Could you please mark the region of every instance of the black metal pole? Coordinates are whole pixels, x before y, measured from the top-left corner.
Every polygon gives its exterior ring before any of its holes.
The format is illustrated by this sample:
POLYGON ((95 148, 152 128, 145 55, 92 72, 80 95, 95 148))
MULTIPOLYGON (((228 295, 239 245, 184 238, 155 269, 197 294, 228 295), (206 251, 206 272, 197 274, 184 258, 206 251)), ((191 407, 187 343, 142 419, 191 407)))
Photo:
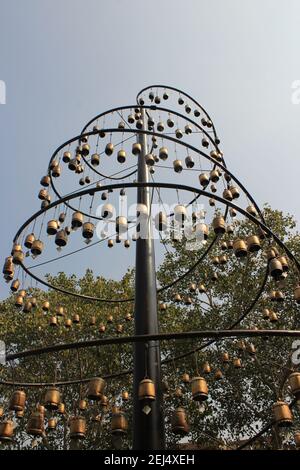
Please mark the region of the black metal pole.
MULTIPOLYGON (((161 383, 161 369, 160 346, 158 340, 134 344, 134 378, 133 382, 134 390, 133 425, 133 450, 157 450, 165 448, 163 405, 163 397, 161 383), (156 391, 156 400, 151 403, 151 413, 145 413, 145 403, 139 400, 138 393, 139 382, 144 379, 146 375, 155 383, 156 391)), ((145 230, 141 230, 136 242, 135 301, 135 334, 157 334, 158 332, 155 260, 154 244, 152 233, 150 187, 139 187, 137 191, 137 203, 146 205, 149 213, 145 230)), ((148 182, 149 176, 149 171, 145 161, 145 156, 148 151, 146 134, 139 134, 138 141, 141 145, 142 150, 138 158, 138 182, 148 182)), ((143 122, 145 127, 145 112, 141 109, 143 122)))

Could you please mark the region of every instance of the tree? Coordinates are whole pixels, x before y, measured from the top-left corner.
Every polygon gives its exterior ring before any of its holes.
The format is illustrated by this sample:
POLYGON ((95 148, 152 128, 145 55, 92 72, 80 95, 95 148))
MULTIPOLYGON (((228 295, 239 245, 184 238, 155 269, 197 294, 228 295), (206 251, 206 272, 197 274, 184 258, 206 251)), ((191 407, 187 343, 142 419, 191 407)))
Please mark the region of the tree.
MULTIPOLYGON (((161 341, 167 440, 169 449, 181 443, 190 442, 202 448, 236 447, 239 442, 250 437, 272 419, 272 405, 279 397, 292 400, 286 380, 294 366, 291 362, 291 339, 255 337, 251 340, 226 339, 213 341, 195 339, 161 341), (205 376, 209 389, 208 401, 200 404, 192 400, 189 384, 183 384, 183 373, 205 376), (190 425, 190 433, 183 439, 173 434, 171 428, 171 417, 178 405, 185 408, 190 425), (241 359, 242 368, 234 368, 233 358, 241 359), (221 359, 224 352, 228 353, 230 360, 228 364, 221 359)), ((27 401, 24 418, 19 420, 14 442, 9 448, 48 448, 63 449, 72 446, 90 449, 121 447, 128 448, 131 444, 131 398, 132 374, 123 372, 132 370, 132 344, 85 348, 23 358, 6 365, 1 371, 1 381, 13 383, 1 387, 2 401, 6 406, 12 391, 18 388, 13 382, 60 383, 78 378, 86 379, 96 376, 118 375, 107 380, 107 390, 110 406, 106 411, 99 403, 90 403, 87 409, 79 412, 87 418, 88 430, 86 439, 78 444, 69 443, 68 417, 78 412, 79 400, 86 397, 86 382, 59 386, 67 411, 66 415, 47 413, 46 424, 51 416, 58 417, 56 431, 46 431, 45 439, 32 439, 26 432, 26 424, 30 413, 41 400, 46 387, 26 387, 27 401), (112 439, 110 434, 111 404, 121 405, 129 419, 129 431, 126 439, 112 439), (129 391, 129 400, 121 399, 124 391, 129 391)), ((288 277, 279 284, 285 295, 285 301, 275 306, 279 321, 273 323, 262 316, 263 308, 275 309, 268 296, 276 283, 268 276, 264 293, 251 310, 253 300, 263 285, 266 277, 267 261, 264 253, 270 240, 263 240, 263 252, 248 255, 245 261, 238 260, 230 250, 221 251, 221 242, 230 240, 230 235, 225 235, 213 248, 209 255, 187 276, 173 286, 159 294, 160 303, 167 304, 167 310, 160 310, 160 332, 171 332, 231 328, 237 321, 241 328, 298 328, 297 307, 293 298, 293 289, 299 279, 291 267, 288 277), (226 255, 226 263, 213 265, 213 257, 226 255), (190 292, 191 284, 204 285, 204 292, 190 292), (174 303, 175 294, 181 295, 181 301, 174 303), (249 313, 240 319, 250 309, 249 313)), ((133 315, 133 303, 121 303, 115 307, 104 303, 99 305, 53 291, 45 292, 33 287, 28 295, 37 299, 37 307, 27 314, 14 307, 15 294, 1 303, 1 338, 5 341, 8 353, 60 343, 88 340, 100 336, 133 335, 133 323, 127 315, 133 315), (64 306, 64 317, 59 317, 57 327, 48 326, 50 318, 59 304, 64 306), (80 315, 80 323, 72 324, 71 329, 65 326, 65 319, 72 318, 76 314, 80 315), (44 300, 50 301, 50 312, 44 313, 41 307, 44 300), (124 332, 116 333, 117 325, 122 325, 124 332), (105 332, 98 332, 101 324, 106 326, 105 332), (108 318, 109 314, 113 316, 113 323, 108 318)), ((133 297, 134 272, 128 272, 120 282, 94 276, 90 270, 80 279, 60 273, 54 277, 48 276, 50 283, 82 294, 108 297, 118 292, 125 297, 133 297)), ((206 249, 206 245, 191 254, 184 241, 172 243, 158 271, 158 280, 162 286, 170 283, 189 269, 206 249)), ((297 258, 300 253, 300 240, 293 217, 265 206, 264 213, 267 225, 283 240, 297 258)), ((294 407, 295 423, 291 431, 284 434, 273 426, 255 444, 266 448, 292 445, 292 435, 299 422, 299 411, 294 407)), ((234 238, 253 235, 254 226, 250 221, 236 221, 234 238)), ((214 234, 210 234, 207 243, 211 242, 214 234)))

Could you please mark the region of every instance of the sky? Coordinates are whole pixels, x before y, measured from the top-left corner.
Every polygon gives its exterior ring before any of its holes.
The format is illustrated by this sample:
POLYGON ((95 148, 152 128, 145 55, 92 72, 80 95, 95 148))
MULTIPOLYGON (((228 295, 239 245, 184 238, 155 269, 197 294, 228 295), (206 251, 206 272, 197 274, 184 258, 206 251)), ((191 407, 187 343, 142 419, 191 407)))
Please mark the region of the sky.
MULTIPOLYGON (((0 79, 6 84, 6 104, 0 104, 1 154, 1 176, 0 195, 2 227, 0 249, 1 261, 9 254, 13 237, 17 229, 39 206, 37 198, 40 177, 44 174, 51 154, 61 143, 80 132, 84 124, 95 115, 109 108, 133 103, 138 91, 148 85, 159 83, 178 87, 193 96, 208 110, 218 130, 227 163, 254 196, 259 205, 267 202, 273 207, 293 214, 300 221, 299 193, 300 153, 299 125, 300 121, 300 105, 293 101, 293 88, 300 79, 300 32, 299 28, 300 2, 296 0, 209 0, 158 0, 147 1, 125 0, 0 0, 1 16, 0 41, 0 79)), ((8 287, 1 281, 0 294, 2 298, 7 295, 8 287)), ((74 262, 68 269, 80 269, 74 262)), ((117 270, 117 259, 112 264, 117 270)))

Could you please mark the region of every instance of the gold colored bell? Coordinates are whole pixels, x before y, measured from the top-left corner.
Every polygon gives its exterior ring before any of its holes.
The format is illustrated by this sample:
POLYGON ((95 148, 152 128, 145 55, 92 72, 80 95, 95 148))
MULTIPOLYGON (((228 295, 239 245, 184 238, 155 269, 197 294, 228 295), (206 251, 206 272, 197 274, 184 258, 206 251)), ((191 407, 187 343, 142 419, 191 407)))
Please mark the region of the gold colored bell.
POLYGON ((201 186, 206 187, 209 183, 210 180, 208 174, 204 173, 203 173, 199 175, 199 181, 201 186))
POLYGON ((222 355, 222 362, 225 363, 229 363, 230 361, 229 355, 228 352, 224 352, 222 355))
POLYGON ((105 387, 106 383, 103 379, 99 377, 95 377, 89 381, 87 395, 88 399, 92 400, 97 401, 101 400, 105 387))
POLYGON ((132 146, 132 151, 133 155, 139 155, 141 152, 142 148, 140 143, 134 143, 132 146))
POLYGON ((116 327, 116 333, 122 333, 123 331, 123 325, 122 324, 118 324, 116 327))
POLYGON ((300 432, 296 432, 294 435, 294 439, 296 447, 297 448, 299 449, 300 447, 300 432))
POLYGON ((83 156, 87 156, 89 154, 90 150, 90 146, 87 144, 85 144, 82 146, 81 153, 83 156))
POLYGON ((151 166, 153 166, 155 164, 155 160, 153 154, 149 153, 145 155, 145 161, 146 165, 151 166))
POLYGON ((201 377, 195 377, 191 379, 191 384, 192 396, 194 401, 203 401, 207 400, 208 396, 208 388, 207 383, 205 379, 201 377))
POLYGON ((177 398, 181 398, 183 396, 183 392, 181 388, 179 387, 177 387, 175 391, 175 397, 177 398))
POLYGON ((63 229, 59 231, 56 233, 55 241, 55 244, 60 247, 62 247, 66 246, 67 242, 68 242, 68 238, 66 229, 63 229))
POLYGON ((108 407, 109 401, 108 402, 108 397, 104 395, 103 394, 100 402, 100 405, 103 407, 108 407))
POLYGON ((9 420, 5 420, 0 423, 0 441, 3 442, 11 442, 14 434, 14 426, 13 421, 9 420))
POLYGON ((18 390, 19 391, 14 391, 10 399, 9 406, 9 410, 18 411, 20 411, 24 409, 26 400, 26 395, 24 391, 18 390))
POLYGON ((78 406, 81 411, 83 411, 87 409, 87 401, 83 399, 80 399, 79 404, 78 406))
POLYGON ((221 370, 220 369, 216 370, 216 371, 214 376, 215 380, 221 380, 223 378, 223 374, 221 370))
POLYGON ((181 129, 176 129, 175 134, 175 135, 177 139, 181 139, 183 136, 183 131, 182 133, 181 129))
POLYGON ((59 389, 53 386, 54 387, 49 387, 46 391, 44 399, 44 407, 50 410, 54 410, 58 409, 59 404, 61 400, 60 397, 60 393, 59 389))
POLYGON ((233 246, 234 254, 239 258, 247 256, 247 246, 244 240, 238 239, 237 239, 233 242, 233 246))
POLYGON ((207 138, 203 138, 202 141, 202 146, 206 148, 208 148, 209 144, 209 140, 207 138))
POLYGON ((278 259, 274 258, 269 261, 269 272, 272 277, 276 280, 278 280, 282 274, 283 272, 282 264, 281 263, 278 259))
POLYGON ((190 377, 188 373, 184 373, 182 377, 182 381, 185 385, 186 384, 190 383, 190 377))
POLYGON ((111 239, 109 239, 108 242, 108 247, 111 248, 114 246, 114 241, 111 239))
POLYGON ((58 166, 55 166, 55 168, 53 168, 52 172, 52 176, 55 178, 59 177, 61 174, 61 169, 60 165, 56 165, 58 166))
POLYGON ((233 196, 230 190, 229 189, 225 189, 223 192, 223 198, 229 201, 232 201, 233 197, 233 196))
POLYGON ((47 224, 47 234, 50 235, 55 235, 57 233, 58 229, 58 225, 57 220, 49 220, 47 224))
POLYGON ((63 155, 62 159, 64 163, 69 163, 72 157, 71 152, 67 151, 66 150, 63 154, 63 155))
POLYGON ((265 308, 263 310, 263 317, 265 320, 269 320, 270 313, 269 309, 265 308))
POLYGON ((32 304, 29 300, 25 302, 23 310, 24 313, 30 313, 32 309, 32 304))
POLYGON ((189 168, 189 169, 194 167, 195 163, 192 157, 188 155, 185 159, 185 163, 187 168, 189 168))
POLYGON ((227 256, 225 255, 221 255, 219 258, 219 262, 221 265, 225 265, 227 262, 227 256))
POLYGON ((249 205, 246 209, 246 210, 249 214, 255 216, 256 218, 257 214, 257 211, 254 205, 249 205))
POLYGON ((173 161, 173 165, 174 171, 178 173, 182 172, 182 168, 183 169, 181 160, 177 159, 173 161))
POLYGON ((212 170, 211 169, 210 176, 210 180, 215 183, 219 181, 220 175, 218 170, 216 169, 212 170))
POLYGON ((100 333, 104 333, 106 329, 105 325, 104 324, 100 324, 99 327, 99 331, 100 333))
POLYGON ((144 400, 151 401, 155 400, 156 396, 155 386, 154 382, 150 379, 144 378, 139 384, 138 394, 139 400, 144 400))
POLYGON ((64 308, 61 306, 57 306, 56 309, 56 315, 58 316, 62 316, 60 317, 64 316, 64 308))
POLYGON ((105 154, 108 156, 112 155, 112 154, 114 150, 114 145, 112 143, 108 143, 106 146, 105 150, 105 154))
POLYGON ((211 373, 211 368, 208 362, 205 362, 203 366, 203 373, 207 374, 211 373))
POLYGON ((191 283, 189 287, 189 291, 191 292, 195 292, 197 289, 197 287, 195 283, 191 283))
POLYGON ((124 401, 128 401, 129 399, 129 395, 128 390, 127 392, 126 390, 122 392, 122 400, 124 401))
POLYGON ((37 239, 33 241, 31 248, 31 253, 35 256, 37 256, 41 254, 43 250, 44 246, 43 242, 41 240, 37 240, 37 239))
POLYGON ((288 261, 287 260, 286 256, 278 256, 278 260, 281 264, 283 272, 287 272, 289 269, 288 261))
POLYGON ((94 326, 96 323, 96 317, 94 316, 93 315, 90 319, 89 324, 90 326, 94 326))
POLYGON ((48 301, 44 301, 42 305, 42 310, 46 312, 49 311, 50 307, 50 302, 48 301))
POLYGON ((279 427, 288 427, 292 425, 293 418, 292 413, 290 409, 288 404, 283 401, 277 401, 273 406, 273 411, 274 419, 276 423, 279 427))
POLYGON ((72 322, 76 324, 80 323, 80 319, 79 314, 74 314, 72 320, 72 322))
POLYGON ((57 425, 57 421, 56 418, 52 417, 50 419, 49 417, 48 424, 48 431, 50 431, 55 430, 57 425))
POLYGON ((205 293, 206 292, 206 288, 203 284, 199 284, 198 289, 199 289, 199 293, 205 293))
POLYGON ((95 227, 93 223, 89 222, 85 222, 82 227, 82 234, 83 238, 87 239, 91 239, 93 237, 94 233, 94 231, 95 227))
POLYGON ((67 328, 71 328, 72 324, 72 320, 69 318, 68 317, 65 321, 65 327, 67 328))
POLYGON ((31 249, 32 243, 33 243, 35 239, 35 235, 32 233, 30 234, 28 234, 25 239, 24 244, 26 248, 31 249))
POLYGON ((159 158, 164 161, 165 160, 168 158, 168 149, 165 147, 161 147, 159 151, 159 158))
POLYGON ((20 281, 17 279, 15 279, 12 283, 10 289, 11 287, 11 291, 13 292, 17 292, 20 286, 20 281))
POLYGON ((85 438, 86 430, 86 420, 84 417, 78 416, 74 416, 69 419, 70 433, 70 438, 73 439, 83 439, 85 438))
POLYGON ((277 314, 273 311, 271 310, 269 314, 269 318, 270 322, 274 323, 278 321, 278 319, 277 314))
POLYGON ((235 199, 239 198, 240 194, 238 188, 234 186, 230 186, 229 189, 232 195, 233 199, 235 199))
POLYGON ((218 216, 213 219, 212 225, 215 233, 219 235, 220 234, 224 234, 226 230, 225 225, 225 221, 223 217, 222 216, 218 216))
POLYGON ((41 186, 48 187, 50 183, 50 178, 47 174, 46 176, 43 176, 40 181, 41 186))
POLYGON ((174 302, 178 303, 181 302, 182 298, 181 300, 181 295, 178 293, 176 293, 174 297, 174 302))
POLYGON ((65 409, 65 405, 64 403, 60 403, 58 407, 57 413, 62 414, 64 414, 66 410, 65 409))
POLYGON ((261 245, 259 237, 256 235, 252 235, 248 237, 247 236, 246 244, 247 242, 247 247, 249 252, 256 252, 260 250, 261 249, 261 245))
POLYGON ((233 364, 234 368, 236 368, 237 369, 242 367, 241 359, 239 358, 234 358, 233 360, 233 364))
POLYGON ((290 387, 293 394, 297 399, 297 400, 300 399, 300 372, 294 372, 288 377, 290 387))
POLYGON ((189 433, 189 426, 187 421, 185 409, 181 407, 179 407, 173 412, 171 420, 172 432, 177 435, 183 436, 189 433))
POLYGON ((125 150, 119 150, 118 154, 117 155, 117 161, 122 164, 123 163, 125 163, 126 159, 126 154, 125 150))
POLYGON ((19 294, 16 298, 15 302, 15 306, 19 308, 21 308, 23 305, 24 300, 22 296, 20 295, 19 294))
POLYGON ((82 227, 83 223, 83 214, 80 212, 77 211, 73 213, 72 218, 71 225, 72 229, 74 229, 82 227))
POLYGON ((251 343, 250 342, 247 346, 247 350, 250 355, 254 355, 256 354, 256 350, 255 346, 251 343))
POLYGON ((120 411, 116 411, 118 412, 113 413, 112 417, 111 426, 111 433, 114 435, 120 436, 125 434, 127 433, 128 425, 127 419, 124 413, 120 411))
POLYGON ((212 258, 212 264, 215 265, 219 265, 219 258, 220 257, 216 256, 212 258))
POLYGON ((44 434, 44 415, 38 411, 34 411, 36 412, 31 413, 27 425, 27 433, 34 436, 40 436, 44 434))

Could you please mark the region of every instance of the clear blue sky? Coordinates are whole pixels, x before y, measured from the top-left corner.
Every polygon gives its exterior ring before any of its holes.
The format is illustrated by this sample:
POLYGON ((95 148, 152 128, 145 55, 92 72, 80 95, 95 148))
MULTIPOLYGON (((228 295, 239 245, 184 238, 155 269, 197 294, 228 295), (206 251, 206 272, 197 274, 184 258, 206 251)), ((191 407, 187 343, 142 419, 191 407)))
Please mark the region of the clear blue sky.
MULTIPOLYGON (((138 1, 134 0, 1 0, 0 57, 0 79, 5 81, 7 89, 7 105, 0 105, 1 147, 1 236, 0 253, 2 261, 11 248, 11 240, 18 226, 38 207, 37 194, 40 176, 44 173, 51 153, 59 144, 80 131, 84 123, 97 113, 114 106, 132 103, 138 90, 147 85, 157 82, 177 86, 199 99, 213 117, 223 144, 227 162, 255 196, 259 204, 269 202, 273 207, 291 212, 300 221, 299 194, 300 156, 299 147, 300 105, 291 104, 292 82, 300 78, 300 30, 299 26, 300 2, 296 0, 185 0, 138 1)), ((0 296, 6 295, 7 287, 1 283, 0 296)))

